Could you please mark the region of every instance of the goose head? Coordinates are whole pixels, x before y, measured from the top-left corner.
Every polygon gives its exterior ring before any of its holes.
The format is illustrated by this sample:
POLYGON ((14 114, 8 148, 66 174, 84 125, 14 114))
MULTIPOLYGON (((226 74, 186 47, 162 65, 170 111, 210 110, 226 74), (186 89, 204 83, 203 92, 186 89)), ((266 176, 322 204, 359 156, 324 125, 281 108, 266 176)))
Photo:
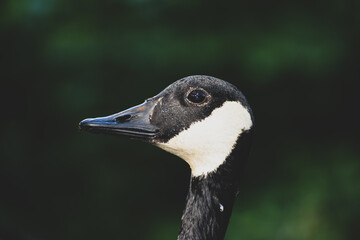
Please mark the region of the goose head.
POLYGON ((245 97, 234 85, 219 79, 210 76, 196 75, 178 80, 153 97, 147 99, 144 103, 121 112, 104 117, 90 118, 81 121, 79 125, 80 129, 91 132, 126 136, 148 142, 178 156, 187 162, 191 168, 192 176, 204 176, 217 170, 219 166, 223 164, 232 152, 240 136, 252 129, 253 125, 253 115, 245 97))

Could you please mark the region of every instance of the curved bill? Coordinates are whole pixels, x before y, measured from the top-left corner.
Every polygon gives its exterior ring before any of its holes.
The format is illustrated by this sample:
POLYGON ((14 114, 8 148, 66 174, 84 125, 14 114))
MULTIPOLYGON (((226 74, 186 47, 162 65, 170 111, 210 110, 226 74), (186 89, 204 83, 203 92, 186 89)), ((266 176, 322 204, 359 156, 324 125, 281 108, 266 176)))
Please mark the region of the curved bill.
POLYGON ((153 110, 156 104, 156 101, 145 101, 144 103, 121 112, 108 116, 104 117, 92 118, 88 118, 80 122, 79 125, 80 130, 96 133, 100 133, 116 135, 123 135, 145 140, 154 138, 159 129, 150 123, 150 117, 153 110))

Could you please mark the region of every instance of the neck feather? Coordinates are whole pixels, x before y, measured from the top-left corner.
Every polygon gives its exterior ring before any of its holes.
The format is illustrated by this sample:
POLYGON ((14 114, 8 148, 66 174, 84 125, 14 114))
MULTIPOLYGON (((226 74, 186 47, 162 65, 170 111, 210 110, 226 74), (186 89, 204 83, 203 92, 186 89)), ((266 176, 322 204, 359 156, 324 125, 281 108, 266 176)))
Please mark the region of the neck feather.
POLYGON ((190 182, 190 186, 186 201, 186 206, 182 218, 182 223, 178 240, 220 240, 224 239, 225 233, 228 225, 236 195, 238 189, 241 172, 249 151, 251 133, 247 132, 239 138, 235 147, 224 163, 215 171, 208 174, 206 176, 192 177, 190 182))
POLYGON ((192 178, 184 212, 182 218, 182 224, 178 240, 200 239, 203 240, 208 239, 219 240, 224 238, 225 232, 229 221, 236 192, 237 186, 233 185, 225 185, 217 182, 215 176, 208 176, 204 178, 198 177, 192 178))

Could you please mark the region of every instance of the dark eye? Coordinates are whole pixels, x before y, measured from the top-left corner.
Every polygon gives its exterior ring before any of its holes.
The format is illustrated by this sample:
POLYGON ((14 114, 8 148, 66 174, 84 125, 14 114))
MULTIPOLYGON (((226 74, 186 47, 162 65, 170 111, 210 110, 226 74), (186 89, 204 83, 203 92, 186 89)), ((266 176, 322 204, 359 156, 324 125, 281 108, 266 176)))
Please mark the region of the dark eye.
POLYGON ((207 97, 207 93, 205 91, 198 89, 194 89, 196 90, 192 90, 188 95, 187 98, 190 102, 198 104, 200 104, 204 102, 205 102, 205 101, 207 97))

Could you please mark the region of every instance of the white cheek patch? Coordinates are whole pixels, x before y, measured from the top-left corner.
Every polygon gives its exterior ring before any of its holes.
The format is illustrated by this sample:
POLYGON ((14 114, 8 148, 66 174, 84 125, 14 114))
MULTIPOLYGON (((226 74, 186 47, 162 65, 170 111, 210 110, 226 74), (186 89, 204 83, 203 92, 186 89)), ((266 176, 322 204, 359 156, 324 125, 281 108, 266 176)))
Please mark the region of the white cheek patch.
POLYGON ((182 131, 165 143, 157 143, 157 146, 173 154, 178 156, 187 162, 190 166, 193 176, 205 175, 217 169, 226 159, 232 151, 239 136, 243 132, 250 129, 253 123, 249 112, 240 102, 229 101, 226 102, 220 107, 216 109, 206 118, 190 125, 188 129, 182 131))

